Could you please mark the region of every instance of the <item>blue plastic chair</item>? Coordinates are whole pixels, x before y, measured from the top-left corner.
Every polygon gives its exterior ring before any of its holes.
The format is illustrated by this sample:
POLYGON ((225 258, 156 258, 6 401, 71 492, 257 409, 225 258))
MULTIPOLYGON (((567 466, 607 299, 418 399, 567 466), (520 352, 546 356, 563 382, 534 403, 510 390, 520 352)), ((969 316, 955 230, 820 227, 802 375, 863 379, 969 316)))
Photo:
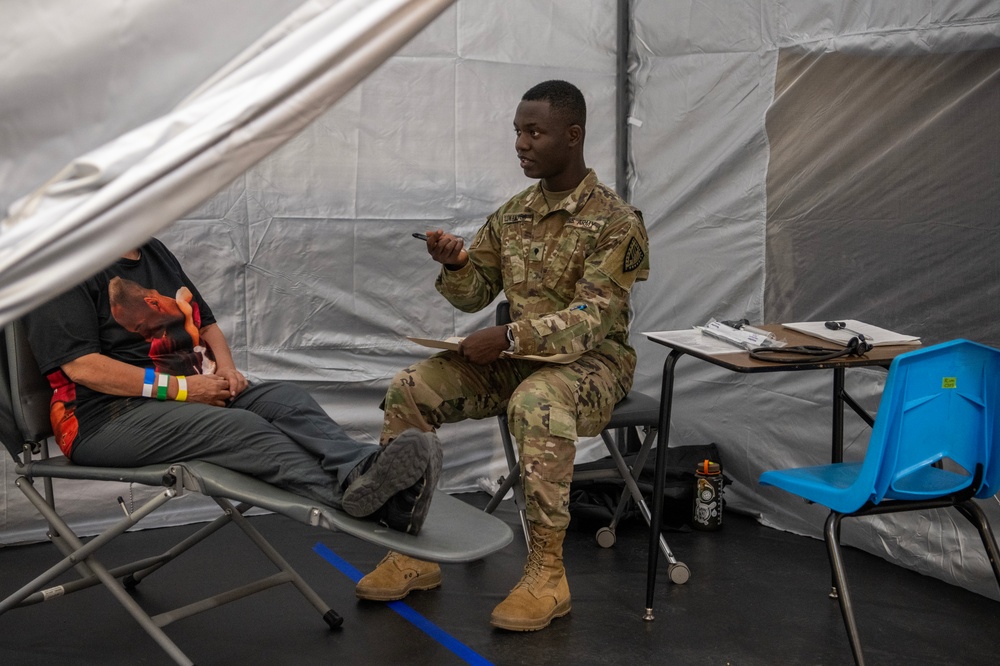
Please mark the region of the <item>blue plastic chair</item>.
POLYGON ((856 664, 864 663, 839 546, 841 519, 850 517, 953 506, 977 527, 997 580, 1000 585, 1000 552, 985 515, 972 498, 989 499, 1000 489, 1000 420, 997 415, 1000 398, 1000 350, 965 340, 956 340, 899 355, 891 364, 882 399, 864 460, 858 463, 843 463, 763 472, 759 483, 774 486, 831 509, 824 531, 834 577, 833 597, 838 597, 856 664))

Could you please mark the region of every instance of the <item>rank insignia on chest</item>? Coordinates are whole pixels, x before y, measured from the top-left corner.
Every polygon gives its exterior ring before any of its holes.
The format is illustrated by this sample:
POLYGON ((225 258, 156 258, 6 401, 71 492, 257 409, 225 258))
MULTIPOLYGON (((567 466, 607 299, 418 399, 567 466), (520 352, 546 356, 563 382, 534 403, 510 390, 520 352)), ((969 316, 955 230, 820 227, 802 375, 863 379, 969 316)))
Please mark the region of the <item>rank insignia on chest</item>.
POLYGON ((567 227, 577 228, 593 232, 598 232, 603 225, 597 221, 577 218, 572 218, 564 225, 567 227))
POLYGON ((645 258, 645 254, 640 244, 635 238, 631 238, 625 253, 623 261, 623 272, 630 272, 639 268, 642 264, 645 258))

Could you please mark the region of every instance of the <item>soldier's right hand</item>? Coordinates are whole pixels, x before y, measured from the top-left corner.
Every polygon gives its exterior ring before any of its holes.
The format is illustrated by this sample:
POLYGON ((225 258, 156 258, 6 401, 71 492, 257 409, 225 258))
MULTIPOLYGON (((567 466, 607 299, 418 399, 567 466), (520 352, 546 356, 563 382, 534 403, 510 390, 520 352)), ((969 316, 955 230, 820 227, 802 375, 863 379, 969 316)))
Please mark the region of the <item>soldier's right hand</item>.
POLYGON ((469 259, 468 253, 464 249, 464 239, 439 230, 427 232, 427 246, 430 256, 436 261, 444 265, 451 270, 457 270, 465 266, 469 259))

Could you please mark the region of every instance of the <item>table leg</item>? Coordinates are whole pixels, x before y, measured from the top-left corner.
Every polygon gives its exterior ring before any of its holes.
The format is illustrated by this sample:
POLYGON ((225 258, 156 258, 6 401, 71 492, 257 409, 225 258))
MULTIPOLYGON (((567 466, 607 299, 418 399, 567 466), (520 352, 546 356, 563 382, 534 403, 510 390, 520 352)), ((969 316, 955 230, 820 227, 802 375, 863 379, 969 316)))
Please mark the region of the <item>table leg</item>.
POLYGON ((659 546, 660 527, 662 523, 662 508, 666 466, 666 454, 669 438, 669 427, 671 418, 672 398, 675 365, 683 352, 675 349, 670 352, 664 363, 661 389, 659 422, 657 436, 657 449, 648 546, 646 609, 643 619, 649 621, 654 619, 652 608, 659 554, 659 546))
POLYGON ((832 463, 839 463, 843 461, 844 406, 845 376, 845 369, 841 367, 833 369, 834 376, 833 387, 833 409, 832 438, 832 463))
POLYGON ((848 406, 870 427, 874 428, 874 418, 856 402, 846 390, 842 394, 843 396, 844 404, 848 406))

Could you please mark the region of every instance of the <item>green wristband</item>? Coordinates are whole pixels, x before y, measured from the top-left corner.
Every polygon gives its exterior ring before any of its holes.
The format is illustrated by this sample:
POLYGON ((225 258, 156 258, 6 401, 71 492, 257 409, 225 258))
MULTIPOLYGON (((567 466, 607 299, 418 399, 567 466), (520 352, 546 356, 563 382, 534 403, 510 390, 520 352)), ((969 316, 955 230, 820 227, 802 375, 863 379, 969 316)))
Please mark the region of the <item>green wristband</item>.
POLYGON ((168 386, 170 375, 164 374, 158 374, 157 399, 163 401, 167 400, 168 386))

